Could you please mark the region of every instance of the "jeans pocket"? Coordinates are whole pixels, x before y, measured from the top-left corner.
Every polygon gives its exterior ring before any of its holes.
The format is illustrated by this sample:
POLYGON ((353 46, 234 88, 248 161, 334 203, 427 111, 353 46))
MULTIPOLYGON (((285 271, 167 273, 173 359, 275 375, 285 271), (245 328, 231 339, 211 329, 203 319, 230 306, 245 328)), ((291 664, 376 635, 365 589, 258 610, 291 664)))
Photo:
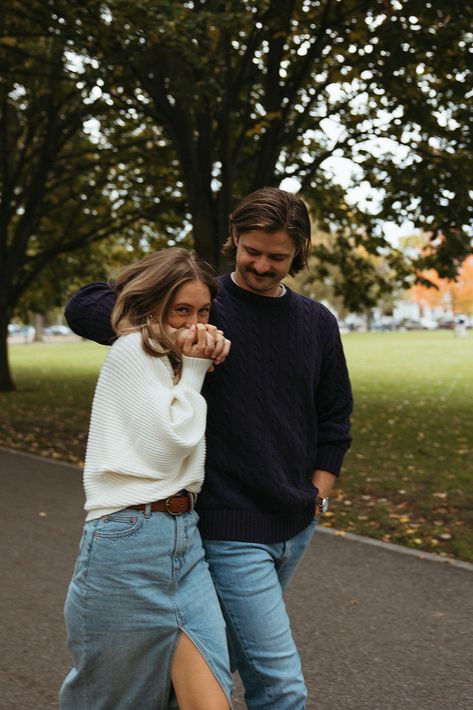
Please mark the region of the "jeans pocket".
POLYGON ((119 512, 106 515, 100 518, 94 533, 95 537, 103 539, 108 539, 112 540, 131 536, 141 529, 143 524, 144 516, 143 512, 139 511, 119 511, 119 512))

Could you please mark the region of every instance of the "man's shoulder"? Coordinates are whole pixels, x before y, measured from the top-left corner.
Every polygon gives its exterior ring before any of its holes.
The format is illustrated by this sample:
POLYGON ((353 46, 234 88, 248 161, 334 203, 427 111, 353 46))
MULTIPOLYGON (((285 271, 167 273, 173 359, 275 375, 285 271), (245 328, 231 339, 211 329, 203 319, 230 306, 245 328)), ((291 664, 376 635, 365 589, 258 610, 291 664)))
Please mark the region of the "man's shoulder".
POLYGON ((338 325, 337 319, 334 313, 323 303, 304 295, 291 290, 290 293, 291 298, 305 308, 308 312, 321 319, 322 321, 332 325, 338 325))
POLYGON ((113 288, 113 282, 94 282, 82 286, 68 301, 66 308, 73 306, 85 309, 95 308, 99 305, 103 303, 104 299, 109 300, 114 303, 116 299, 116 294, 113 288))
POLYGON ((219 287, 219 289, 226 289, 228 286, 229 282, 231 282, 231 274, 232 273, 228 272, 227 273, 221 274, 217 276, 217 280, 219 287))
POLYGON ((66 321, 74 332, 82 337, 104 344, 109 345, 115 336, 110 323, 110 316, 116 301, 116 295, 111 282, 96 282, 84 286, 71 297, 66 304, 65 313, 66 321))

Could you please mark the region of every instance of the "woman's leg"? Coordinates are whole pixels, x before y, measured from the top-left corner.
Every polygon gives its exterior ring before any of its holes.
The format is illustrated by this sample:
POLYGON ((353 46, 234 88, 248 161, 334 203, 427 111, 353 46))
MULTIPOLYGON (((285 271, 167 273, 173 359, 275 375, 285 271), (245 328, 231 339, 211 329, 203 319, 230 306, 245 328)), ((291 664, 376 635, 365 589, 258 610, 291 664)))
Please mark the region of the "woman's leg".
POLYGON ((66 603, 66 623, 73 667, 63 685, 60 695, 61 710, 123 710, 136 706, 143 710, 167 710, 169 706, 172 674, 183 710, 226 710, 230 704, 232 680, 229 665, 224 621, 205 559, 194 512, 175 517, 166 514, 125 510, 86 524, 81 551, 66 603), (210 689, 212 703, 192 704, 195 696, 202 695, 203 688, 210 689), (194 690, 200 681, 199 694, 194 690))
POLYGON ((174 547, 172 518, 164 514, 147 515, 138 511, 126 510, 86 523, 79 557, 66 601, 65 618, 73 666, 62 687, 60 694, 60 710, 124 710, 135 707, 145 710, 167 710, 170 690, 170 676, 172 657, 179 631, 175 607, 172 601, 173 584, 168 554, 174 547))
POLYGON ((185 633, 181 633, 179 638, 172 665, 171 676, 172 682, 180 710, 228 710, 230 705, 222 688, 203 657, 189 637, 185 633))
POLYGON ((187 514, 176 518, 176 545, 173 556, 173 567, 176 581, 178 581, 173 600, 176 609, 180 632, 176 645, 171 672, 172 683, 181 710, 228 710, 231 704, 232 678, 229 663, 225 624, 212 580, 210 575, 197 525, 197 516, 187 514))

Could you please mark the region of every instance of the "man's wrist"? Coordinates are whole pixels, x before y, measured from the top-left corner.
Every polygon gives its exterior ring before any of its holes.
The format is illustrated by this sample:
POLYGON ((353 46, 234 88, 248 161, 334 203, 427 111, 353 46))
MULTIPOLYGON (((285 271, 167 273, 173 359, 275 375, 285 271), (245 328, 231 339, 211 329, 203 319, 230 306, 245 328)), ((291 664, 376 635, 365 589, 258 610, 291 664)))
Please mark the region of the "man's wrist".
POLYGON ((312 481, 313 485, 318 489, 318 499, 330 495, 332 489, 336 479, 336 475, 328 471, 318 469, 313 472, 312 481))

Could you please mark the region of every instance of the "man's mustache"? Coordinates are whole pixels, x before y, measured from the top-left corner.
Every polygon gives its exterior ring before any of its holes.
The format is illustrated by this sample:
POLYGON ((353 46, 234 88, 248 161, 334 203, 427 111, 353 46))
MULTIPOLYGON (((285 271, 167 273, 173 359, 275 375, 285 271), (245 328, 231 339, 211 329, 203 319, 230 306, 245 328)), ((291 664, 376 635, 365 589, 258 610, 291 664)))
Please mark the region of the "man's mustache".
POLYGON ((246 271, 255 275, 255 276, 262 277, 275 277, 275 276, 274 272, 268 271, 270 272, 260 273, 256 271, 251 267, 246 267, 246 271))

